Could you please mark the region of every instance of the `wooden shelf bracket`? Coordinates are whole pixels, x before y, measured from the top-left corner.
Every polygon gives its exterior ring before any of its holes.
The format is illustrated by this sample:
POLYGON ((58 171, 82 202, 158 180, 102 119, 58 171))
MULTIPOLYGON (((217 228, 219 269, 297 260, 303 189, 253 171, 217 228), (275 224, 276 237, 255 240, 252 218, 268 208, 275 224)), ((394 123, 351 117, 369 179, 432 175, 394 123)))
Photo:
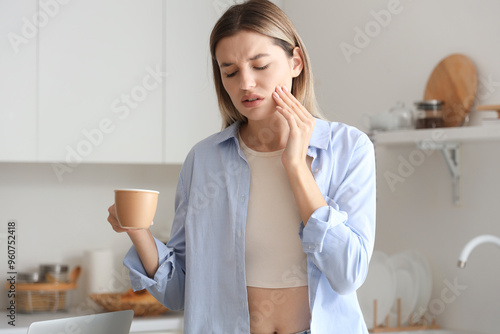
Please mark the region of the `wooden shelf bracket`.
POLYGON ((424 150, 440 150, 446 163, 452 178, 453 196, 453 203, 456 205, 460 205, 461 198, 460 193, 460 165, 461 161, 460 158, 461 144, 457 142, 441 142, 423 141, 419 141, 417 144, 418 148, 424 150))

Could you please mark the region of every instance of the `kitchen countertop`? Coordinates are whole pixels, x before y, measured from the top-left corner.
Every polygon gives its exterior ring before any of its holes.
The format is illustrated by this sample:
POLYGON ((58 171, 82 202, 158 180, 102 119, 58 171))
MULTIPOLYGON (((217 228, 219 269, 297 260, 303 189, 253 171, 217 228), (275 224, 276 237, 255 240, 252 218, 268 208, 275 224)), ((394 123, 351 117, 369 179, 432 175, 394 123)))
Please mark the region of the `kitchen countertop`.
MULTIPOLYGON (((70 312, 44 313, 30 314, 16 313, 15 326, 7 324, 10 320, 7 316, 7 312, 0 312, 0 334, 26 334, 29 326, 32 322, 70 317, 79 316, 84 314, 68 311, 70 312)), ((167 330, 178 330, 183 328, 183 312, 175 312, 171 311, 159 316, 149 317, 135 317, 131 325, 130 333, 136 333, 167 330)))

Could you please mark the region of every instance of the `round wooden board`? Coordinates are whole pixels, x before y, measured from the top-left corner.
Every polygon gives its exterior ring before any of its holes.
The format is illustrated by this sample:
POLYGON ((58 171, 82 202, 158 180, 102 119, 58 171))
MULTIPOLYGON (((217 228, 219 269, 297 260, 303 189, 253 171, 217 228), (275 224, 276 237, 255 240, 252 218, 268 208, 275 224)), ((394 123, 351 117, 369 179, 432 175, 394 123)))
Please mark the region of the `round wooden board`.
POLYGON ((424 95, 424 100, 430 100, 435 99, 444 101, 443 112, 444 123, 446 127, 450 127, 461 126, 474 103, 478 83, 477 72, 474 63, 467 57, 461 54, 452 54, 444 59, 435 67, 428 80, 424 95))

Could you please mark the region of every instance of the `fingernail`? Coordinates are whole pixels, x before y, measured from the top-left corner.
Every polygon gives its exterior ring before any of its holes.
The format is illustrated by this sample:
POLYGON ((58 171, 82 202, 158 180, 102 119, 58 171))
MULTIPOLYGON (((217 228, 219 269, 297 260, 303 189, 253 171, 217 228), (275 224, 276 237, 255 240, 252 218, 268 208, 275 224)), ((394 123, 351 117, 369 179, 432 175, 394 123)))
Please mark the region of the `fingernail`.
POLYGON ((278 99, 280 98, 278 93, 277 92, 273 92, 273 96, 278 99))
POLYGON ((285 92, 288 92, 288 89, 284 84, 283 89, 285 92))
POLYGON ((284 92, 283 91, 281 86, 277 86, 277 88, 280 92, 284 92))

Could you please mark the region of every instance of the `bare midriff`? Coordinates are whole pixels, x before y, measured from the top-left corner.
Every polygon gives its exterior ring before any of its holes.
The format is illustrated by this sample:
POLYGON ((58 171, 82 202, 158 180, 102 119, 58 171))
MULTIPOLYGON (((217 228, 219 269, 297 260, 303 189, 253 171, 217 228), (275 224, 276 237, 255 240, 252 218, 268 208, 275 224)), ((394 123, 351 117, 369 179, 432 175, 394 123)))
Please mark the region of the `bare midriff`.
POLYGON ((264 288, 247 286, 251 334, 288 334, 295 333, 309 329, 310 323, 310 314, 308 292, 308 286, 285 288, 264 288))

